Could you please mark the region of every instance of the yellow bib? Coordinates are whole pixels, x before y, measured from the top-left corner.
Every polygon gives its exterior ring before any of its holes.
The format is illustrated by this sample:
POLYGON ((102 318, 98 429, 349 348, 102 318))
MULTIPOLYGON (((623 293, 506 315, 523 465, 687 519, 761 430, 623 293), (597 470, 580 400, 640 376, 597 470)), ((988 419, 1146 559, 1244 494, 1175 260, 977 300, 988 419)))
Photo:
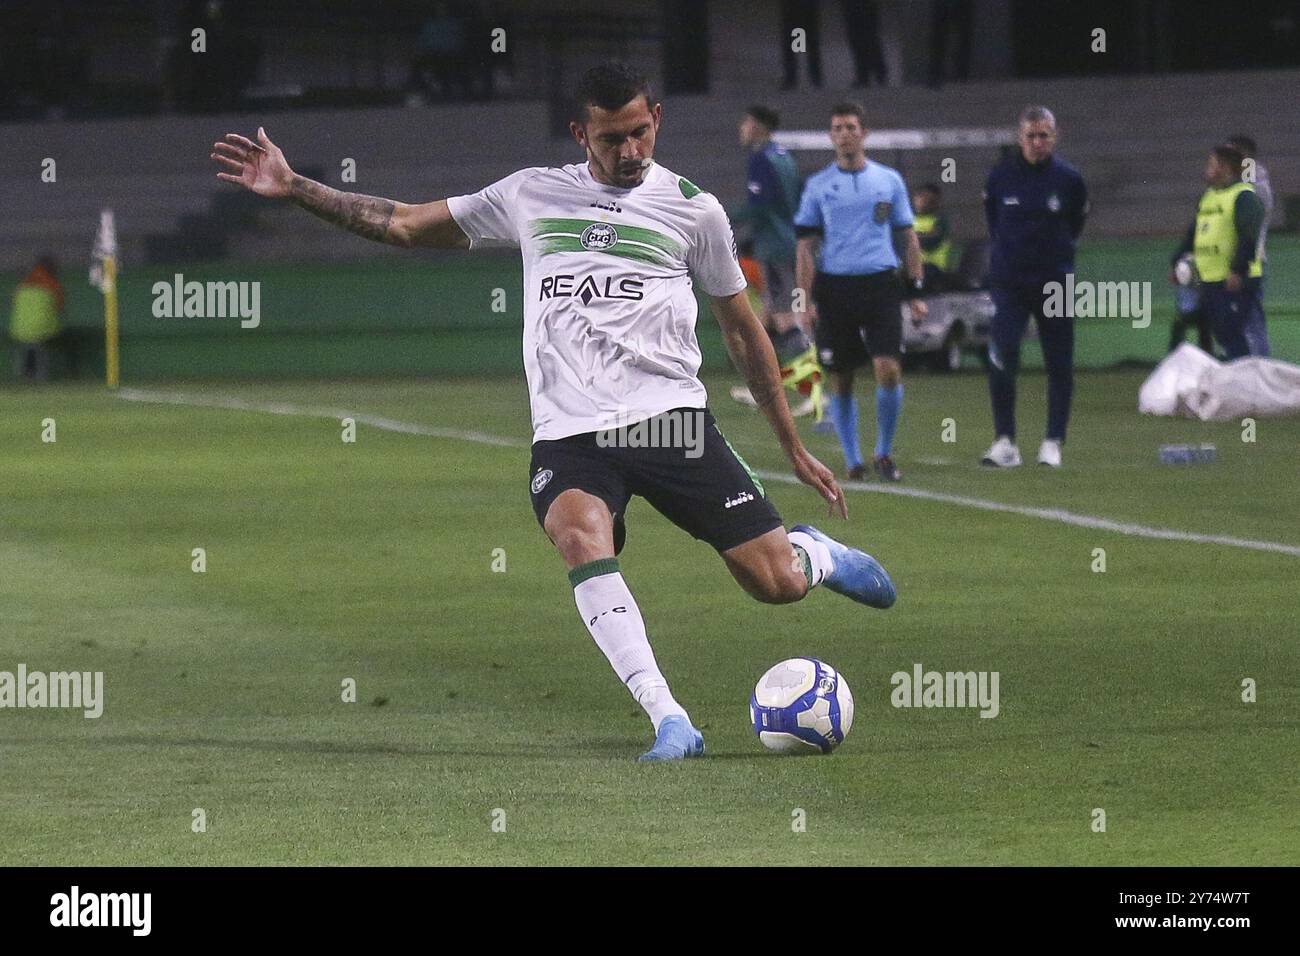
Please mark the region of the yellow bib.
MULTIPOLYGON (((1194 250, 1196 265, 1202 282, 1222 282, 1229 274, 1231 261, 1236 251, 1237 235, 1233 214, 1237 197, 1242 191, 1254 191, 1250 184, 1239 182, 1221 189, 1210 187, 1202 197, 1197 211, 1194 250)), ((1249 264, 1248 276, 1257 277, 1262 276, 1262 265, 1257 255, 1249 264)))
POLYGON ((29 344, 44 342, 59 332, 57 299, 50 289, 35 284, 20 284, 14 296, 10 327, 11 337, 17 342, 29 344))
MULTIPOLYGON (((946 239, 931 251, 922 250, 922 261, 926 264, 931 264, 943 271, 948 271, 951 257, 952 247, 952 239, 946 239)), ((915 214, 914 219, 914 228, 919 239, 935 231, 938 223, 938 216, 934 214, 915 214)))

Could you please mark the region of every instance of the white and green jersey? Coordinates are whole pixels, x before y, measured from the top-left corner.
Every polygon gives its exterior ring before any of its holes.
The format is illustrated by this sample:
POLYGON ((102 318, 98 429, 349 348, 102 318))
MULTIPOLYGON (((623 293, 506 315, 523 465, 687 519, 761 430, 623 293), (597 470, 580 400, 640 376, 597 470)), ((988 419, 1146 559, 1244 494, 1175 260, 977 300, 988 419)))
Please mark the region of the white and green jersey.
POLYGON ((655 163, 638 186, 627 190, 597 183, 585 164, 523 169, 473 194, 448 199, 450 213, 475 248, 494 245, 519 246, 523 261, 524 314, 523 355, 530 395, 535 442, 627 425, 677 407, 704 408, 708 396, 697 375, 702 360, 695 332, 697 309, 693 281, 710 296, 731 296, 746 288, 728 218, 716 198, 655 163))

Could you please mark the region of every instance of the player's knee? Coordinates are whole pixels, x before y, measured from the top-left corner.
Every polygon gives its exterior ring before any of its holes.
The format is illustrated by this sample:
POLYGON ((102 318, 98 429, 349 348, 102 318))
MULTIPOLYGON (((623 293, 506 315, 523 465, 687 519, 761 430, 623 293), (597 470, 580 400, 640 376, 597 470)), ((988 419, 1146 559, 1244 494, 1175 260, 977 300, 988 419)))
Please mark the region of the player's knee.
POLYGON ((875 361, 874 366, 875 377, 878 385, 887 388, 892 388, 901 382, 901 366, 895 359, 883 359, 875 361))
POLYGON ((764 604, 786 604, 800 601, 808 592, 807 580, 802 571, 781 566, 779 562, 766 569, 765 573, 755 582, 756 586, 748 589, 752 596, 764 604))
POLYGON ((545 520, 544 528, 548 536, 567 563, 575 565, 612 556, 612 540, 607 517, 601 515, 593 508, 557 507, 553 505, 545 520))
POLYGON ((547 530, 549 536, 566 563, 574 566, 610 556, 609 548, 605 546, 604 536, 589 528, 570 525, 547 530))

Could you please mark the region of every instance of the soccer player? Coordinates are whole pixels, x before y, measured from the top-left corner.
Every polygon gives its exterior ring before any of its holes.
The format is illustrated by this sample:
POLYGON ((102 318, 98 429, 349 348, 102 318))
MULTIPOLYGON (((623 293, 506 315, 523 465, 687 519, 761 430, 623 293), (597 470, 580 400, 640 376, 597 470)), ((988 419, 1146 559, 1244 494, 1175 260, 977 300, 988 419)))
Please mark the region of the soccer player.
POLYGON ((1247 330, 1259 289, 1262 266, 1259 256, 1259 235, 1264 219, 1264 206, 1251 185, 1241 181, 1243 155, 1235 147, 1225 144, 1211 149, 1204 172, 1207 188, 1199 203, 1196 215, 1171 260, 1171 265, 1188 252, 1193 252, 1200 277, 1201 303, 1215 337, 1229 361, 1251 354, 1247 330))
POLYGON ((1060 468, 1073 388, 1074 325, 1072 315, 1049 318, 1042 316, 1048 283, 1064 283, 1066 274, 1073 272, 1076 243, 1084 224, 1088 208, 1087 191, 1080 173, 1053 153, 1058 138, 1054 114, 1044 106, 1027 107, 1018 122, 1018 150, 999 163, 989 174, 983 199, 992 243, 990 283, 995 312, 991 325, 989 351, 989 384, 996 438, 980 463, 994 467, 1018 467, 1022 460, 1016 442, 1015 405, 1021 341, 1031 315, 1035 316, 1048 380, 1046 436, 1039 449, 1038 463, 1060 468))
MULTIPOLYGON (((759 285, 765 308, 760 315, 768 329, 786 385, 808 396, 794 412, 795 417, 815 411, 820 422, 822 410, 819 402, 814 402, 812 385, 820 382, 821 374, 810 338, 792 310, 796 245, 793 218, 799 199, 799 177, 793 157, 771 138, 779 123, 779 115, 769 107, 754 104, 744 115, 738 129, 740 144, 748 150, 747 200, 730 211, 731 223, 751 226, 754 256, 761 264, 763 279, 759 285)), ((742 385, 731 391, 736 400, 752 406, 753 398, 742 385)))
MULTIPOLYGON (((823 393, 821 368, 817 361, 815 348, 809 344, 803 351, 784 359, 778 344, 774 341, 782 381, 786 388, 800 394, 802 401, 791 409, 791 415, 797 418, 815 412, 816 431, 820 432, 831 423, 823 421, 823 410, 826 404, 823 393)), ((752 239, 739 244, 738 261, 748 284, 746 292, 752 311, 772 336, 768 308, 764 300, 767 290, 767 286, 762 263, 755 259, 752 239)), ((748 407, 757 409, 758 405, 747 386, 736 386, 731 389, 732 398, 748 407)))
POLYGON ((524 264, 524 358, 534 432, 528 487, 537 519, 567 565, 577 608, 592 637, 653 724, 656 740, 642 760, 673 760, 702 754, 704 742, 659 669, 639 610, 616 558, 624 544, 626 507, 638 494, 680 528, 715 548, 742 589, 762 602, 785 603, 800 600, 819 584, 867 605, 885 609, 896 600, 892 580, 875 559, 803 524, 786 532, 762 485, 717 429, 700 382, 694 286, 708 295, 733 360, 742 371, 797 475, 846 518, 845 499, 831 472, 803 448, 790 415, 769 339, 749 307, 729 223, 718 199, 653 160, 663 110, 643 77, 621 62, 589 69, 579 84, 570 131, 587 156, 583 164, 523 169, 470 195, 416 205, 339 191, 296 174, 261 127, 255 142, 232 132, 213 147, 220 178, 269 197, 281 197, 366 238, 397 245, 460 249, 506 244, 520 247, 524 264), (642 448, 642 437, 666 432, 677 437, 642 448))
POLYGON ((918 295, 923 285, 922 259, 904 179, 894 169, 867 159, 864 146, 867 133, 862 106, 847 101, 832 108, 830 134, 837 158, 807 181, 795 219, 798 238, 796 280, 814 327, 819 356, 832 378, 831 417, 839 437, 849 479, 859 480, 867 474, 859 446, 857 401, 853 393, 854 370, 871 360, 876 382, 877 439, 873 459, 874 470, 885 481, 899 481, 901 474, 891 454, 903 396, 900 361, 902 340, 901 294, 893 233, 904 233, 913 315, 924 316, 928 307, 918 295))

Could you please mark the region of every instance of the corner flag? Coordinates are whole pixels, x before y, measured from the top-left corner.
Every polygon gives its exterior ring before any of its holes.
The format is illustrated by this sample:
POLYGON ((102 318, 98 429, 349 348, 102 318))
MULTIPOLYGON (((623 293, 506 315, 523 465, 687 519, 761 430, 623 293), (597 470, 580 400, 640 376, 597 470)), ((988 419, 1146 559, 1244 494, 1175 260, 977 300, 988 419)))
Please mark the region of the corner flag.
POLYGON ((117 244, 113 210, 106 209, 101 211, 99 228, 93 246, 90 273, 91 284, 98 288, 105 298, 106 383, 109 388, 116 388, 119 384, 119 345, 117 279, 117 244))

